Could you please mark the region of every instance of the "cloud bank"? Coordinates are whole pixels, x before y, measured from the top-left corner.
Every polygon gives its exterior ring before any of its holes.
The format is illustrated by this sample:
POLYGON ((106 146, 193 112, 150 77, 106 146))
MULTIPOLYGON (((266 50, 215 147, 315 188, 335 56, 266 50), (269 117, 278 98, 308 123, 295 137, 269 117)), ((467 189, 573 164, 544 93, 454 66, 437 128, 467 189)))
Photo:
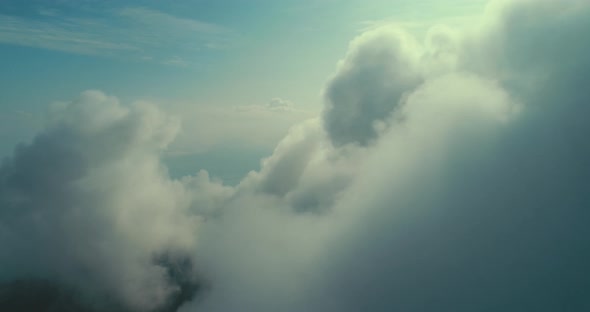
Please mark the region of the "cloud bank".
POLYGON ((580 311, 590 309, 589 231, 590 217, 590 146, 587 139, 590 92, 585 86, 590 79, 589 41, 582 35, 590 30, 590 6, 583 0, 548 1, 521 0, 491 3, 482 19, 482 25, 464 32, 437 25, 421 41, 400 29, 378 28, 355 38, 325 90, 326 106, 322 115, 293 128, 269 157, 261 161, 261 170, 247 175, 235 188, 210 180, 206 171, 180 180, 171 180, 158 158, 178 129, 177 122, 149 105, 126 106, 98 91, 86 92, 58 112, 50 125, 29 144, 18 147, 0 169, 0 272, 0 281, 9 286, 0 289, 0 304, 14 304, 13 288, 30 295, 36 288, 25 283, 48 283, 61 292, 75 293, 71 301, 57 295, 59 304, 73 302, 98 311, 372 311, 580 311))

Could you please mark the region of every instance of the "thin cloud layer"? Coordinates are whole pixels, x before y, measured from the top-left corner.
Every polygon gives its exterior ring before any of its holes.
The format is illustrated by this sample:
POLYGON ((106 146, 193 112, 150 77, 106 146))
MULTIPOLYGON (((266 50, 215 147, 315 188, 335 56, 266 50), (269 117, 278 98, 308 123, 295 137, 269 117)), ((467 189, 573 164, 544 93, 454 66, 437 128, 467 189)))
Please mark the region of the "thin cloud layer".
POLYGON ((96 302, 107 302, 131 311, 278 311, 581 311, 590 309, 589 230, 590 145, 587 141, 590 92, 584 86, 590 79, 589 41, 582 35, 590 30, 590 6, 584 1, 523 0, 491 3, 480 26, 463 32, 439 26, 429 31, 423 43, 399 29, 378 28, 355 39, 325 89, 326 107, 322 116, 293 128, 269 157, 261 161, 261 170, 248 174, 236 188, 211 181, 205 172, 178 180, 170 179, 158 158, 178 129, 175 121, 149 106, 126 107, 100 92, 87 92, 64 108, 49 127, 30 144, 19 147, 0 169, 0 260, 8 265, 0 267, 0 281, 7 283, 38 278, 75 292, 83 304, 110 311, 96 302))
POLYGON ((43 9, 30 16, 24 16, 0 14, 0 42, 4 43, 66 52, 70 53, 155 62, 169 65, 182 66, 193 65, 194 59, 186 60, 200 51, 229 45, 230 38, 236 37, 231 30, 221 26, 193 19, 183 18, 155 10, 141 7, 117 7, 106 10, 100 5, 87 4, 78 9, 67 3, 54 3, 55 9, 43 9), (170 48, 173 44, 176 48, 173 52, 170 48))

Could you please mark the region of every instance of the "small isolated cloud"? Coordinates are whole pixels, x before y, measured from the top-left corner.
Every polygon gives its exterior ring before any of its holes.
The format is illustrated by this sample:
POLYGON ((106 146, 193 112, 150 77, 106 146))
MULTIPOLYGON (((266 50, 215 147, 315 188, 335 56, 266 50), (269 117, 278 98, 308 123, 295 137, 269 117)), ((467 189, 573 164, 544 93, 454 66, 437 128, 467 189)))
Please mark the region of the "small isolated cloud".
POLYGON ((270 100, 266 105, 243 105, 235 107, 237 111, 247 112, 248 111, 259 111, 282 112, 295 111, 294 105, 291 101, 277 97, 270 100))
POLYGON ((270 100, 270 101, 267 105, 268 109, 276 111, 285 111, 292 110, 293 108, 293 103, 287 100, 279 98, 274 98, 270 100))
MULTIPOLYGON (((57 111, 50 124, 31 143, 20 146, 0 168, 0 290, 0 303, 25 304, 47 283, 57 289, 50 298, 74 298, 76 303, 100 311, 262 311, 339 311, 586 311, 590 307, 588 262, 590 157, 588 89, 584 87, 590 71, 589 39, 582 35, 590 30, 590 8, 585 1, 518 0, 491 5, 481 25, 468 32, 434 28, 422 43, 400 29, 378 28, 355 39, 325 89, 325 112, 292 128, 257 171, 252 171, 235 187, 211 180, 205 171, 178 180, 170 178, 159 158, 178 130, 178 121, 149 105, 122 105, 116 98, 91 90, 57 111)), ((281 116, 266 108, 265 116, 281 116)))

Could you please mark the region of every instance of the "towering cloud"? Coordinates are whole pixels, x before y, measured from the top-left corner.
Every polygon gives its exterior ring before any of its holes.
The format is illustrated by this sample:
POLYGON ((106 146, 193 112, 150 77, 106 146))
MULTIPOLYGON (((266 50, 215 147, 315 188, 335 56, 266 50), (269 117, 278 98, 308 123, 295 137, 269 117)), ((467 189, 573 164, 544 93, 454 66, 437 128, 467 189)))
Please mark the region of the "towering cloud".
POLYGON ((365 33, 350 43, 350 49, 344 60, 340 61, 337 74, 329 83, 325 92, 327 105, 324 117, 326 130, 334 144, 341 145, 352 143, 366 145, 377 136, 376 128, 400 103, 404 94, 417 86, 421 80, 418 64, 420 49, 414 38, 399 30, 387 29, 365 33))
POLYGON ((583 35, 590 32, 590 6, 584 0, 499 1, 488 6, 482 25, 463 32, 438 26, 429 31, 423 43, 399 29, 379 28, 356 38, 325 89, 326 107, 322 116, 295 127, 268 157, 235 188, 210 181, 206 172, 179 180, 170 180, 157 157, 174 135, 176 123, 150 106, 127 107, 99 92, 87 92, 63 109, 56 120, 29 145, 20 146, 0 170, 0 247, 0 279, 13 289, 32 289, 22 280, 45 280, 81 295, 79 301, 98 310, 112 311, 113 306, 135 311, 280 311, 580 311, 590 310, 590 244, 587 239, 590 235, 590 144, 587 139, 590 93, 585 86, 590 80, 590 40, 583 35))

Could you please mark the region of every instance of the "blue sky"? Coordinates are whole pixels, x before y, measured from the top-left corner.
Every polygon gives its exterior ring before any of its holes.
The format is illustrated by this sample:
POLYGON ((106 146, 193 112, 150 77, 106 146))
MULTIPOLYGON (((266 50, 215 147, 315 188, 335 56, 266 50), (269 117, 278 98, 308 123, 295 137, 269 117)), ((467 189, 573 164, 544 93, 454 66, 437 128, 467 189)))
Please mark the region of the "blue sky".
POLYGON ((322 106, 321 90, 334 71, 337 60, 343 56, 349 41, 365 29, 384 23, 400 23, 419 33, 428 26, 440 22, 451 24, 468 23, 469 18, 481 12, 485 1, 457 0, 452 1, 434 0, 420 2, 405 0, 338 0, 272 1, 268 0, 184 1, 25 1, 7 0, 0 5, 0 89, 0 156, 8 155, 16 143, 30 139, 43 125, 45 116, 52 103, 71 100, 84 90, 96 89, 117 97, 125 103, 141 100, 155 103, 167 111, 182 117, 184 130, 173 145, 170 153, 187 154, 202 153, 221 148, 251 148, 258 156, 269 152, 292 124, 318 114, 322 106), (272 116, 234 115, 233 107, 265 107, 275 97, 293 104, 296 109, 276 119, 272 116), (204 142, 194 139, 193 132, 217 132, 204 142), (218 133, 218 127, 227 130, 226 123, 232 123, 233 133, 218 133), (217 118, 219 127, 202 125, 204 119, 210 122, 217 118), (222 111, 232 107, 231 113, 222 111))

